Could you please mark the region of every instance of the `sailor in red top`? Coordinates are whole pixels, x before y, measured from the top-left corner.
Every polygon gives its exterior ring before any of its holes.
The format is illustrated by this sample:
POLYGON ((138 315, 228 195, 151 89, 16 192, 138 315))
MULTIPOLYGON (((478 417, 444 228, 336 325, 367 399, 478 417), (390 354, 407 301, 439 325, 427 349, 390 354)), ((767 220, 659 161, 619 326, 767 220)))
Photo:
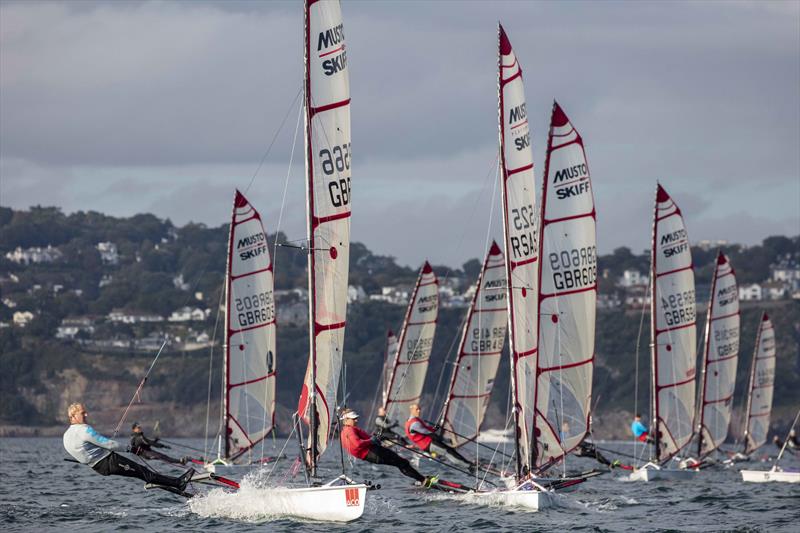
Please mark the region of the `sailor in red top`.
POLYGON ((341 435, 342 445, 347 452, 354 457, 375 464, 386 464, 397 467, 403 474, 427 486, 430 480, 412 467, 408 461, 391 450, 382 446, 376 437, 374 438, 356 425, 359 416, 354 410, 346 409, 341 415, 342 424, 341 435))
POLYGON ((421 407, 417 404, 413 404, 409 407, 410 411, 410 416, 405 425, 406 436, 420 449, 426 452, 454 458, 466 464, 471 470, 475 467, 474 463, 465 458, 456 450, 442 440, 440 436, 436 433, 436 429, 427 424, 421 417, 421 407))

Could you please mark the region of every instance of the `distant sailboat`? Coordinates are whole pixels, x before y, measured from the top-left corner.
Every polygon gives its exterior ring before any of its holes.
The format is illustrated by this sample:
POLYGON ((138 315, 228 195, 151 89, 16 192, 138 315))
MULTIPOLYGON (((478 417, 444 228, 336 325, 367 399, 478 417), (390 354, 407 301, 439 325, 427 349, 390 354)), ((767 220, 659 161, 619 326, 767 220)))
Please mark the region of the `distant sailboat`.
POLYGON ((541 211, 539 321, 535 424, 537 436, 535 454, 537 467, 554 464, 579 445, 589 432, 594 354, 596 301, 597 293, 596 214, 591 180, 582 139, 557 102, 553 104, 544 176, 541 211))
POLYGON ((720 251, 717 258, 711 288, 711 293, 705 330, 705 345, 701 383, 697 430, 698 438, 697 454, 700 459, 709 455, 721 446, 727 436, 731 417, 739 349, 740 316, 737 284, 734 270, 726 256, 720 251))
POLYGON ((444 437, 449 439, 454 446, 461 446, 477 438, 488 406, 505 341, 508 321, 506 299, 506 281, 504 256, 497 243, 493 241, 478 277, 476 288, 467 316, 440 422, 444 432, 444 437))
POLYGON ((405 315, 404 321, 388 373, 382 406, 386 411, 387 418, 393 421, 403 421, 409 417, 409 406, 420 400, 427 371, 435 334, 439 307, 438 280, 430 264, 426 261, 420 272, 405 315))
POLYGON ((693 264, 688 236, 680 209, 662 187, 657 185, 654 215, 651 258, 651 377, 652 411, 650 421, 650 434, 654 440, 652 460, 629 475, 632 480, 684 479, 694 475, 695 471, 670 469, 661 467, 687 445, 693 437, 696 378, 696 308, 693 264))
POLYGON ((762 315, 759 325, 751 368, 745 414, 744 455, 749 456, 767 441, 772 406, 775 371, 776 351, 774 326, 766 312, 762 315))

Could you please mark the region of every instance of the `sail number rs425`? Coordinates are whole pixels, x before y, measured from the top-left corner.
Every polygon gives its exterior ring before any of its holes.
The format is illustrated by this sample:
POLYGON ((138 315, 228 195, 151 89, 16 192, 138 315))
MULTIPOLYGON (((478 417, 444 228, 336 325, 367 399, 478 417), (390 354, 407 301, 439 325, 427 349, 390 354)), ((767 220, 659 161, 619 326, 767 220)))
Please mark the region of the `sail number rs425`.
MULTIPOLYGON (((324 149, 320 150, 319 155, 322 171, 327 175, 340 174, 350 170, 351 162, 351 142, 346 144, 335 146, 330 149, 324 149)), ((334 207, 342 207, 350 204, 350 176, 346 177, 340 177, 329 182, 328 187, 331 203, 334 207)))

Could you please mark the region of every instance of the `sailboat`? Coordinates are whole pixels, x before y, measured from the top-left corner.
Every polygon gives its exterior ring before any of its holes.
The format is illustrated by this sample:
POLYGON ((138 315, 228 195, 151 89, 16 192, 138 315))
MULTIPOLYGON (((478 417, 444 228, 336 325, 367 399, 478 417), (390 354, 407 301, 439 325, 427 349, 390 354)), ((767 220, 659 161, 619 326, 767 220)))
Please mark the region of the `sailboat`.
MULTIPOLYGON (((406 420, 409 415, 409 406, 420 400, 426 375, 436 329, 439 305, 438 280, 430 264, 426 261, 420 271, 405 315, 404 322, 396 346, 391 365, 388 371, 382 404, 388 418, 393 421, 406 420)), ((391 339, 388 339, 390 350, 392 346, 391 339)))
POLYGON ((554 465, 578 446, 589 432, 594 354, 596 301, 597 293, 596 213, 590 176, 582 138, 557 102, 553 103, 544 175, 540 224, 540 249, 539 338, 536 376, 534 425, 535 429, 535 464, 540 467, 554 465))
POLYGON ((785 439, 778 456, 775 460, 772 467, 769 471, 749 470, 741 470, 743 481, 760 483, 767 482, 779 482, 800 483, 800 471, 785 471, 778 466, 789 442, 792 432, 797 425, 800 418, 800 410, 796 416, 785 439))
POLYGON ((650 434, 654 439, 650 461, 630 474, 630 480, 687 479, 694 475, 696 471, 671 469, 663 466, 690 442, 693 436, 696 377, 696 310, 693 266, 689 242, 681 211, 659 183, 656 191, 651 256, 651 403, 650 434))
POLYGON ((737 284, 734 270, 725 254, 719 251, 711 287, 711 296, 707 313, 700 395, 696 433, 698 437, 697 448, 697 461, 701 461, 717 450, 727 437, 731 417, 739 349, 740 316, 737 284))
POLYGON ((222 405, 223 421, 217 460, 204 465, 207 471, 217 474, 233 474, 241 472, 257 461, 250 460, 243 465, 241 460, 269 435, 274 426, 276 374, 276 330, 273 267, 266 234, 260 215, 240 191, 236 190, 229 232, 228 252, 225 287, 225 337, 223 370, 222 405))
POLYGON ((478 436, 490 398, 505 342, 508 320, 507 315, 505 262, 503 253, 496 243, 492 242, 479 274, 475 291, 467 316, 440 421, 445 437, 449 439, 452 445, 458 447, 475 440, 478 436))
MULTIPOLYGON (((350 129, 350 98, 345 37, 339 1, 305 0, 305 160, 306 166, 309 293, 309 358, 298 406, 296 427, 301 434, 302 458, 311 476, 316 478, 320 459, 329 444, 332 423, 336 416, 336 395, 341 373, 346 318, 350 239, 351 142, 350 129)), ((270 494, 283 503, 284 514, 309 519, 332 521, 351 521, 363 515, 367 488, 365 484, 355 483, 343 474, 322 485, 299 488, 274 489, 270 494)))
POLYGON ((774 383, 776 354, 775 333, 773 324, 765 311, 760 320, 750 374, 745 414, 745 425, 743 454, 748 457, 767 441, 771 413, 774 383))

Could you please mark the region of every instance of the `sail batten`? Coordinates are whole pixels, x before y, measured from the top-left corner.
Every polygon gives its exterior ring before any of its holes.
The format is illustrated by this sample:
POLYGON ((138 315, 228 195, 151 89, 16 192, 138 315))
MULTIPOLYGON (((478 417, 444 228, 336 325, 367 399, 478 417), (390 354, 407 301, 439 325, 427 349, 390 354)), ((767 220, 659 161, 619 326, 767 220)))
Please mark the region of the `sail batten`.
POLYGON ((766 311, 762 316, 759 325, 751 368, 746 408, 745 435, 745 446, 744 453, 748 455, 764 444, 767 439, 771 414, 774 384, 776 352, 774 327, 766 311))
POLYGON ((224 410, 225 442, 224 458, 234 459, 245 453, 267 436, 274 426, 276 367, 276 331, 273 268, 265 231, 259 214, 240 192, 236 190, 229 234, 228 263, 226 279, 226 338, 223 382, 225 395, 224 410))
POLYGON ((493 241, 482 266, 464 327, 454 368, 441 419, 445 434, 454 446, 461 446, 477 437, 482 424, 498 368, 507 330, 506 279, 504 256, 498 245, 493 241))
POLYGON ((724 441, 727 436, 732 410, 732 404, 738 360, 740 321, 738 289, 734 270, 727 257, 720 251, 716 261, 716 266, 713 278, 705 331, 705 344, 702 379, 698 417, 698 456, 705 456, 717 449, 724 441))
POLYGON ((518 477, 535 465, 535 424, 536 364, 538 345, 538 223, 536 212, 534 167, 521 68, 504 29, 498 25, 498 113, 504 237, 509 315, 509 345, 511 357, 512 410, 514 414, 517 469, 518 477))
POLYGON ((696 309, 693 265, 688 237, 680 209, 662 187, 658 185, 655 200, 651 263, 651 359, 653 406, 651 424, 653 428, 655 444, 655 458, 663 463, 676 454, 691 441, 694 431, 694 418, 696 383, 696 309))
POLYGON ((347 299, 350 239, 351 153, 349 76, 347 68, 347 50, 339 1, 305 0, 305 135, 309 257, 309 360, 297 412, 309 427, 309 442, 312 471, 318 458, 326 450, 336 406, 336 397, 342 362, 347 299))
POLYGON ((397 341, 397 345, 389 372, 383 404, 387 417, 392 420, 405 420, 408 416, 408 407, 420 399, 427 371, 437 324, 439 303, 438 288, 438 280, 430 264, 426 261, 419 274, 407 308, 403 326, 397 341))
POLYGON ((596 214, 589 170, 582 138, 557 102, 553 104, 544 175, 540 222, 540 240, 539 351, 537 366, 538 381, 536 388, 536 427, 539 437, 537 443, 537 466, 553 463, 577 447, 589 431, 594 353, 594 336, 597 288, 596 283, 596 214))

